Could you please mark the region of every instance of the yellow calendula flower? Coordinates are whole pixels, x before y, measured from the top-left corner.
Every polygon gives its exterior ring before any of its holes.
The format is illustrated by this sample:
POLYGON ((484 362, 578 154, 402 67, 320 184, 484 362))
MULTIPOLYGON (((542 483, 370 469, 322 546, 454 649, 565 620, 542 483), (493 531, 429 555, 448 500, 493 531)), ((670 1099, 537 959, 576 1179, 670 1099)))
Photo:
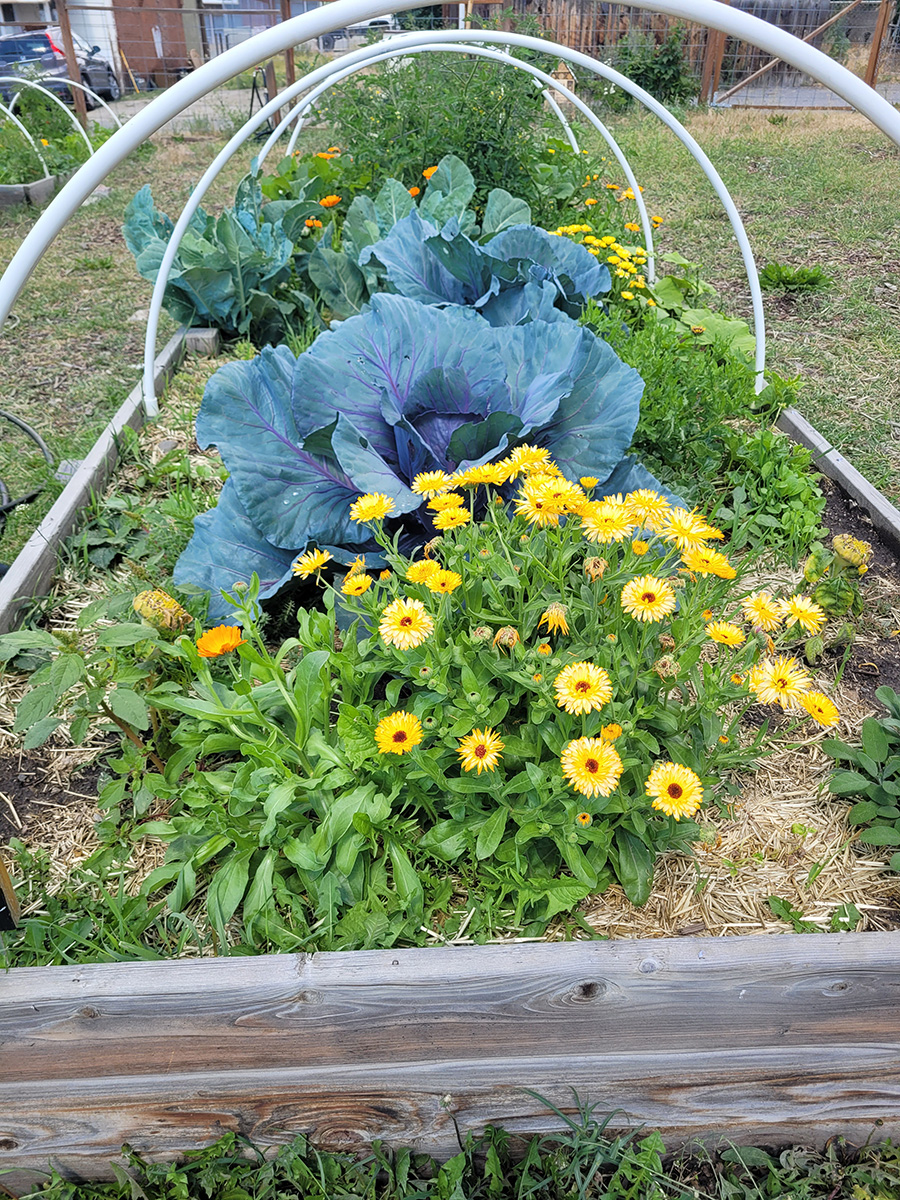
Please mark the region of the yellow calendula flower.
POLYGON ((333 557, 330 552, 319 549, 314 549, 299 556, 292 566, 293 575, 300 578, 305 578, 320 571, 333 557))
POLYGON ((631 542, 631 550, 638 556, 642 556, 648 552, 649 548, 649 543, 641 539, 637 539, 631 542))
POLYGON ((432 519, 433 524, 435 528, 442 531, 463 526, 470 523, 471 517, 469 510, 463 507, 453 507, 437 513, 432 519))
POLYGON ((830 727, 838 724, 840 717, 838 709, 828 697, 819 691, 811 691, 800 697, 799 703, 816 722, 825 727, 830 727))
POLYGON ((379 574, 379 582, 387 582, 392 577, 392 573, 390 569, 383 569, 379 574))
POLYGON ((508 479, 515 480, 520 473, 528 473, 536 469, 545 470, 550 462, 550 452, 543 448, 521 443, 510 453, 505 461, 508 479))
POLYGON ((573 715, 580 715, 599 710, 612 698, 612 687, 610 678, 606 671, 589 662, 578 662, 565 667, 556 677, 554 684, 558 706, 573 715))
POLYGON ((157 631, 175 633, 184 631, 192 622, 192 617, 180 603, 161 589, 154 589, 140 592, 133 601, 133 610, 157 631))
POLYGON ((461 761, 461 765, 465 771, 477 770, 478 775, 484 770, 494 771, 501 757, 501 752, 504 748, 504 743, 493 729, 486 728, 482 730, 475 729, 471 734, 460 740, 457 752, 461 761))
POLYGON ((557 602, 551 602, 538 622, 538 628, 545 624, 549 634, 558 632, 569 634, 569 627, 567 621, 567 607, 557 602))
POLYGON ((600 737, 602 741, 612 742, 616 740, 621 736, 623 731, 621 725, 613 722, 602 727, 600 731, 600 737))
POLYGON ((401 755, 410 751, 423 741, 423 731, 419 718, 405 711, 397 711, 382 719, 374 730, 374 738, 380 754, 392 753, 401 755))
POLYGON ((591 814, 583 811, 575 815, 575 823, 581 827, 587 827, 591 825, 593 819, 591 814))
POLYGON ((447 491, 433 497, 428 503, 427 507, 431 511, 436 513, 446 511, 453 508, 459 508, 464 504, 465 498, 461 493, 454 491, 447 491))
POLYGON ((220 625, 205 632, 196 642, 197 651, 201 657, 207 658, 220 656, 236 649, 248 639, 242 637, 241 629, 235 626, 220 625))
POLYGON ((749 623, 765 632, 771 632, 778 628, 782 620, 782 612, 780 603, 774 600, 768 592, 758 591, 742 598, 741 605, 744 617, 749 623))
POLYGON ((587 476, 579 478, 579 483, 583 488, 588 489, 595 487, 599 481, 597 477, 587 476))
POLYGON ((610 499, 590 502, 583 510, 581 527, 586 539, 603 545, 621 542, 633 532, 634 526, 627 506, 610 499))
POLYGON ((547 643, 541 643, 537 648, 537 652, 542 656, 549 656, 552 652, 552 646, 547 643))
POLYGON ((395 507, 393 499, 384 494, 378 493, 371 493, 359 497, 350 507, 350 516, 356 523, 366 523, 382 519, 391 513, 395 507))
POLYGON ((631 300, 634 298, 634 294, 632 292, 623 290, 620 294, 622 299, 631 300))
POLYGON ((507 472, 508 468, 505 461, 490 463, 472 467, 456 477, 455 482, 461 486, 469 486, 486 485, 499 486, 506 482, 508 477, 507 472))
POLYGON ((425 586, 432 592, 443 594, 449 594, 462 584, 462 576, 452 570, 442 569, 437 569, 424 579, 425 586))
POLYGON ((800 624, 805 631, 812 635, 818 634, 828 619, 822 608, 808 597, 804 595, 798 594, 791 597, 781 603, 780 607, 783 618, 787 624, 796 623, 800 624))
POLYGON ((346 576, 341 586, 341 592, 346 595, 351 596, 360 596, 366 592, 373 582, 373 577, 366 573, 359 573, 352 576, 346 576))
POLYGON ((434 622, 425 609, 421 601, 399 597, 385 607, 379 623, 379 632, 385 642, 401 650, 413 649, 420 645, 430 636, 434 629, 434 622))
POLYGON ((411 490, 415 493, 430 499, 446 489, 450 483, 450 476, 441 469, 417 474, 412 481, 411 490))
POLYGON ((674 542, 681 551, 702 546, 707 540, 720 539, 724 536, 720 531, 709 525, 702 515, 679 507, 670 509, 666 515, 666 522, 660 531, 664 537, 674 542))
POLYGON ((704 627, 708 637, 714 641, 721 644, 736 647, 742 645, 745 640, 745 635, 738 625, 726 621, 711 621, 704 627))
POLYGON ((608 796, 615 790, 623 770, 622 760, 613 746, 599 738, 584 737, 569 742, 562 752, 561 763, 563 774, 577 792, 590 797, 597 795, 608 796))
POLYGON ((633 222, 629 222, 624 225, 625 229, 631 232, 640 232, 641 226, 637 223, 633 222))
POLYGON ((620 601, 623 609, 637 620, 656 622, 675 611, 677 604, 674 590, 667 582, 650 575, 646 575, 632 580, 623 588, 620 601))
POLYGON ((684 550, 682 554, 682 561, 687 569, 694 574, 711 575, 724 579, 732 579, 736 577, 736 571, 725 555, 701 544, 684 550))
POLYGON ((654 797, 652 807, 678 820, 692 816, 701 806, 703 799, 703 789, 699 777, 690 769, 682 765, 670 762, 655 765, 648 778, 645 789, 646 794, 654 797))
POLYGON ((655 532, 659 532, 664 526, 671 507, 669 501, 652 489, 640 489, 628 494, 625 499, 629 512, 636 524, 650 529, 655 532))
POLYGON ((811 690, 811 681, 806 671, 802 668, 794 657, 780 656, 773 660, 765 660, 751 669, 750 676, 750 686, 761 703, 777 704, 786 709, 795 708, 802 696, 811 690))
POLYGON ((405 577, 407 581, 415 583, 425 583, 430 576, 440 569, 439 563, 429 559, 415 561, 410 564, 405 577))

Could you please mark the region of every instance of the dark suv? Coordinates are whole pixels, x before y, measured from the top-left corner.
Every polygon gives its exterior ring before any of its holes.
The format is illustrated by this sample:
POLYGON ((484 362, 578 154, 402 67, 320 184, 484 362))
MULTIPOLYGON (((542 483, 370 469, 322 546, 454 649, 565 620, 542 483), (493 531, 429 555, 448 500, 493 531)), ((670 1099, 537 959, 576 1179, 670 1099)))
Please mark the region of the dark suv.
MULTIPOLYGON (((58 94, 67 101, 71 101, 71 91, 64 82, 69 77, 61 32, 57 26, 40 30, 0 36, 0 76, 21 76, 31 79, 58 94)), ((80 75, 80 82, 102 96, 114 100, 121 94, 118 80, 110 64, 100 56, 100 46, 89 47, 78 35, 72 34, 80 75)), ((17 89, 15 83, 1 82, 0 93, 6 103, 17 89)), ((88 109, 97 103, 87 94, 85 98, 88 109)))

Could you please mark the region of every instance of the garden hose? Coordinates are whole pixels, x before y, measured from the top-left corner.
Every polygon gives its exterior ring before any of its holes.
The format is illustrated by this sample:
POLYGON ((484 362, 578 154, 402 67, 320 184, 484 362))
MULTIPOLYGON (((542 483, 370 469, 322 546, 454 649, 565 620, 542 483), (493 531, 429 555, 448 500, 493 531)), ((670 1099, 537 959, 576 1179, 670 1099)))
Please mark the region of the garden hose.
MULTIPOLYGON (((43 488, 39 488, 17 498, 12 498, 8 488, 0 478, 0 535, 2 535, 6 522, 7 514, 18 506, 31 503, 42 493, 43 488)), ((0 410, 0 417, 6 420, 21 430, 38 446, 47 462, 53 467, 54 460, 49 448, 39 433, 19 418, 4 410, 0 410)), ((0 578, 7 571, 7 564, 0 563, 0 578)))

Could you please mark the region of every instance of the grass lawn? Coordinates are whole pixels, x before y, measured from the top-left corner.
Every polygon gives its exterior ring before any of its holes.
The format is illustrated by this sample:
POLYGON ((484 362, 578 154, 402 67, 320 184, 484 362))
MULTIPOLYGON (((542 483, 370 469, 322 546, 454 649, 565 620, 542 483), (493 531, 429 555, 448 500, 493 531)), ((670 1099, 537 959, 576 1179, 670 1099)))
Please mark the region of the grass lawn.
MULTIPOLYGON (((760 266, 772 260, 793 265, 820 265, 835 280, 830 289, 788 300, 767 292, 768 363, 783 376, 801 376, 800 408, 893 502, 900 502, 900 442, 895 411, 900 394, 896 364, 900 356, 900 189, 897 185, 898 150, 861 116, 821 111, 782 114, 731 110, 688 112, 684 121, 719 169, 742 214, 760 266)), ((75 213, 37 268, 1 337, 0 384, 1 405, 37 427, 58 459, 83 457, 102 426, 139 378, 150 285, 139 277, 120 233, 123 210, 136 190, 150 181, 159 207, 174 216, 220 145, 221 135, 157 138, 154 153, 134 157, 110 176, 110 196, 75 213)), ((655 118, 629 113, 609 121, 645 188, 650 210, 666 218, 658 236, 660 252, 675 250, 702 264, 727 314, 750 316, 750 300, 740 256, 722 207, 689 154, 655 118)), ((16 495, 47 476, 41 457, 4 429, 0 444, 0 475, 16 495)), ((39 502, 11 515, 0 549, 2 560, 11 561, 60 488, 52 482, 39 502)), ((34 219, 32 209, 7 211, 0 235, 0 267, 4 267, 34 219)), ((228 203, 253 150, 237 156, 209 196, 207 207, 228 203)), ((174 327, 165 317, 162 337, 174 327)), ((306 135, 318 145, 322 134, 306 135)))

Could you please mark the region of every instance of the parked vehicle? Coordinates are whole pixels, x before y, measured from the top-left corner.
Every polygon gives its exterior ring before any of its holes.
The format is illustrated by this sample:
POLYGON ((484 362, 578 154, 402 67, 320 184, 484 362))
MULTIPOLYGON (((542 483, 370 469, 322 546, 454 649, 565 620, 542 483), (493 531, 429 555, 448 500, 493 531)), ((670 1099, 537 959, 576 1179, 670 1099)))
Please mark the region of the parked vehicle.
POLYGON ((377 32, 385 35, 401 32, 401 28, 398 24, 394 14, 388 13, 346 28, 334 30, 319 37, 318 42, 319 49, 326 52, 336 49, 350 49, 351 39, 361 39, 371 32, 377 32))
MULTIPOLYGON (((0 36, 0 76, 16 75, 32 79, 58 94, 67 101, 71 101, 71 91, 66 82, 69 77, 61 30, 52 26, 44 29, 0 36)), ((80 74, 80 82, 105 98, 116 100, 121 94, 120 85, 112 66, 101 56, 99 45, 91 47, 73 32, 73 41, 80 74)), ((18 88, 13 83, 0 83, 0 93, 6 103, 18 88)), ((95 107, 96 103, 91 96, 85 95, 87 108, 95 107)))

